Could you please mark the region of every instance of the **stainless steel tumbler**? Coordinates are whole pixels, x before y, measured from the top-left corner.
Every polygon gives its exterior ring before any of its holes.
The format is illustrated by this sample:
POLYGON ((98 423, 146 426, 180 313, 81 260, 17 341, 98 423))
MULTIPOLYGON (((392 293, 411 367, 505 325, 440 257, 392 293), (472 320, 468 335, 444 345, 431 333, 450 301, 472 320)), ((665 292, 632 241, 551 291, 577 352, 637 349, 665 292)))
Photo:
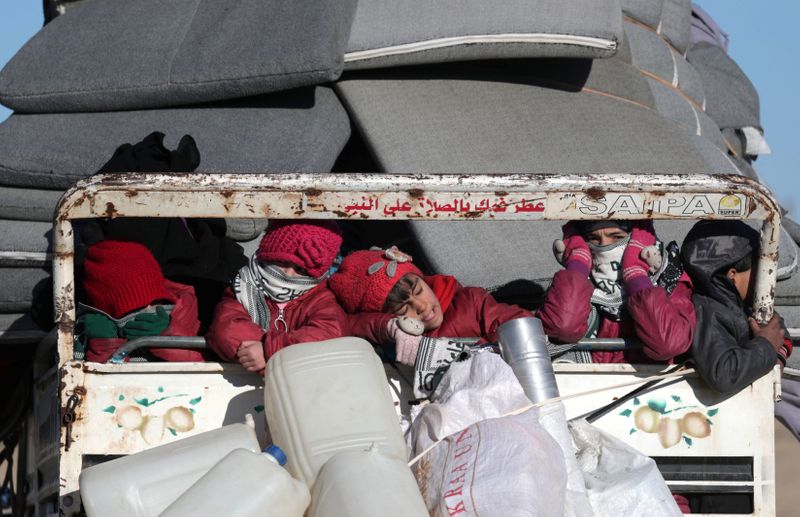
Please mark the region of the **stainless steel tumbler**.
POLYGON ((497 334, 502 357, 511 367, 528 398, 534 403, 560 396, 547 347, 547 337, 544 332, 541 322, 538 318, 528 317, 508 321, 500 326, 497 334))

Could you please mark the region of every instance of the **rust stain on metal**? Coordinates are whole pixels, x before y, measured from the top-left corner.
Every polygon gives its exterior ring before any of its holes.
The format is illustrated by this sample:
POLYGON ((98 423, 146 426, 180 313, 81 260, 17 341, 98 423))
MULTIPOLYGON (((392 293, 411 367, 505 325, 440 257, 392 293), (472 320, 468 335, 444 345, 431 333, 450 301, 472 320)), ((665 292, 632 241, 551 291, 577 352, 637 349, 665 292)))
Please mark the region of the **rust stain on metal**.
POLYGON ((649 193, 653 196, 660 197, 667 195, 667 192, 662 190, 654 190, 649 193))
MULTIPOLYGON (((755 200, 752 196, 748 196, 748 213, 751 213, 757 209, 757 204, 755 200)), ((770 220, 772 217, 772 215, 770 215, 770 220)))
POLYGON ((477 218, 481 217, 482 213, 483 212, 477 211, 470 211, 468 212, 464 212, 463 217, 467 219, 473 218, 477 218))
POLYGON ((227 199, 228 198, 232 197, 235 193, 233 190, 229 189, 222 189, 221 191, 220 189, 220 194, 227 199))
POLYGON ((87 392, 86 388, 82 386, 78 386, 74 388, 73 392, 77 395, 82 396, 86 396, 87 392))
POLYGON ((323 192, 321 190, 313 188, 309 188, 304 191, 305 194, 310 197, 316 197, 321 196, 323 192))
POLYGON ((347 213, 347 212, 339 210, 335 210, 332 212, 340 218, 350 218, 351 216, 352 215, 347 213))
POLYGON ((111 218, 115 218, 117 213, 117 212, 113 203, 111 202, 107 202, 106 204, 106 208, 105 217, 111 218))
POLYGON ((509 192, 505 191, 496 191, 495 190, 494 195, 500 197, 504 197, 509 195, 509 192))
POLYGON ((53 253, 53 256, 58 259, 68 259, 73 257, 75 253, 71 252, 58 252, 58 251, 53 253))
POLYGON ((81 191, 78 197, 70 203, 66 204, 62 207, 59 207, 59 212, 58 221, 63 222, 69 219, 69 213, 76 208, 80 207, 89 197, 89 193, 85 191, 81 191))
POLYGON ((409 196, 414 199, 418 199, 422 197, 424 194, 424 190, 420 189, 410 189, 408 192, 409 196))
POLYGON ((138 196, 138 191, 135 189, 127 189, 124 194, 125 194, 126 197, 131 198, 138 196))
POLYGON ((598 200, 604 197, 607 193, 602 188, 596 187, 591 187, 585 191, 588 197, 593 200, 598 200))

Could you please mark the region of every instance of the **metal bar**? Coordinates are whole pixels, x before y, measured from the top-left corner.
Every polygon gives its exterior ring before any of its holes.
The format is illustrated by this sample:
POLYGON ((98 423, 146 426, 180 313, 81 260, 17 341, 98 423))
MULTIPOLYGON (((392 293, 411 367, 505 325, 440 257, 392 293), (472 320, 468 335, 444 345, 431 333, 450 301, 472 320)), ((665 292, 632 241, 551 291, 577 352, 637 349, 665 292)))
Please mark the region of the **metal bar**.
POLYGON ((201 336, 192 337, 184 336, 149 336, 135 339, 129 341, 115 351, 109 361, 110 363, 119 364, 124 363, 126 358, 134 351, 143 348, 174 348, 197 349, 204 349, 208 347, 205 338, 201 336))
POLYGON ((641 342, 633 339, 613 338, 589 338, 578 341, 572 350, 587 351, 620 351, 627 350, 640 349, 644 346, 641 342))
POLYGON ((776 210, 772 215, 764 220, 760 235, 760 243, 759 256, 754 289, 753 308, 754 318, 761 324, 765 324, 773 317, 775 292, 774 291, 777 278, 777 269, 781 220, 780 211, 776 210))
POLYGON ((58 334, 58 363, 62 364, 71 359, 73 352, 73 331, 76 317, 75 308, 74 263, 74 237, 72 224, 68 217, 68 210, 62 211, 60 206, 54 226, 54 256, 52 265, 53 271, 54 316, 58 334))

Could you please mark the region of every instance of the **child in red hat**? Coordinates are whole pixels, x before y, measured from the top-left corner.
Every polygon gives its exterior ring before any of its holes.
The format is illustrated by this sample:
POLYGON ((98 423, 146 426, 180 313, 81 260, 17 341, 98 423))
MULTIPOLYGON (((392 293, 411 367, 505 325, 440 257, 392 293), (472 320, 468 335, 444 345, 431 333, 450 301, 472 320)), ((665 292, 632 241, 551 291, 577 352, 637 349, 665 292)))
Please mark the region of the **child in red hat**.
MULTIPOLYGON (((97 362, 106 362, 118 348, 131 339, 147 336, 196 336, 200 326, 196 299, 193 287, 170 281, 164 278, 160 266, 147 248, 141 244, 127 241, 106 240, 93 245, 88 250, 85 258, 83 283, 87 304, 82 307, 87 311, 78 320, 78 333, 85 343, 85 359, 97 362)), ((199 351, 169 348, 148 348, 147 354, 166 361, 200 362, 205 360, 199 351)))
POLYGON ((225 360, 240 362, 248 371, 263 372, 267 359, 278 350, 292 344, 337 338, 345 334, 345 314, 327 286, 327 278, 337 256, 342 242, 341 234, 335 223, 330 221, 272 221, 248 265, 241 269, 215 309, 214 319, 206 335, 210 347, 225 360))
MULTIPOLYGON (((353 252, 344 259, 339 270, 330 279, 330 286, 347 313, 349 333, 377 344, 394 346, 395 359, 402 364, 413 366, 424 375, 449 362, 463 350, 465 340, 453 338, 463 338, 476 343, 495 341, 497 328, 508 320, 531 316, 530 312, 516 306, 499 303, 484 289, 476 287, 462 287, 454 277, 445 275, 425 275, 413 264, 410 256, 393 247, 387 250, 367 250, 353 252)), ((424 391, 429 391, 431 379, 415 379, 415 383, 424 391)))

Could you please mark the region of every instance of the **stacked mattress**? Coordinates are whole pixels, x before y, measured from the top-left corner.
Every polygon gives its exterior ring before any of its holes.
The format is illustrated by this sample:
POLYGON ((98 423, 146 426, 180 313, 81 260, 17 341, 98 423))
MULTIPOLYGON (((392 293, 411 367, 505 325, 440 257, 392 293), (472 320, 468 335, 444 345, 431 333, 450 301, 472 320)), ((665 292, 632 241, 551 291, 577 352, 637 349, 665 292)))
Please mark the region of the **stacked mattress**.
MULTIPOLYGON (((78 180, 95 172, 121 144, 138 141, 155 130, 166 134, 166 147, 173 147, 184 134, 193 135, 202 156, 198 171, 326 172, 351 170, 346 163, 389 173, 678 173, 741 174, 758 179, 751 160, 767 149, 759 119, 757 94, 745 75, 728 56, 717 26, 688 0, 509 0, 495 4, 479 0, 309 0, 224 3, 211 0, 138 1, 95 0, 75 3, 45 26, 0 73, 0 101, 16 111, 0 128, 0 265, 3 269, 0 313, 21 315, 30 310, 37 287, 48 281, 49 225, 58 196, 78 180)), ((532 225, 515 222, 412 222, 406 227, 431 270, 453 274, 464 283, 498 289, 523 282, 529 293, 542 293, 558 267, 549 250, 551 242, 560 235, 559 223, 532 225)), ((787 307, 800 304, 800 275, 796 274, 798 248, 785 231, 781 241, 777 302, 790 317, 790 326, 800 326, 800 312, 787 307)), ((656 226, 662 240, 681 240, 691 223, 661 222, 656 226)), ((242 222, 229 223, 229 234, 252 245, 259 229, 242 222)))

